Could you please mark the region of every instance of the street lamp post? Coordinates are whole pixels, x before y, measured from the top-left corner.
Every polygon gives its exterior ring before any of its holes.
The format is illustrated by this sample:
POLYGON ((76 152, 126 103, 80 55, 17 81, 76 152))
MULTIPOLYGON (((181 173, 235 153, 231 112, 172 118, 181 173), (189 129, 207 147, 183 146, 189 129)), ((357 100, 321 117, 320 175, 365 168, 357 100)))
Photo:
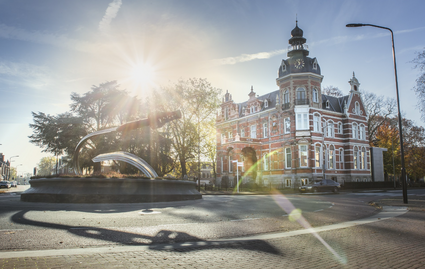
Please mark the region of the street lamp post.
POLYGON ((239 181, 239 177, 238 168, 243 166, 243 162, 238 162, 237 160, 233 160, 235 161, 232 161, 232 163, 236 163, 237 169, 237 193, 239 193, 239 186, 240 182, 239 181))
POLYGON ((11 166, 12 158, 17 157, 19 157, 19 155, 14 155, 16 156, 11 156, 9 159, 9 173, 8 180, 10 180, 11 174, 11 168, 10 170, 11 166))
POLYGON ((401 171, 403 194, 403 201, 406 205, 408 203, 407 190, 406 174, 404 158, 403 138, 402 131, 402 121, 400 109, 399 91, 398 86, 398 79, 397 74, 396 61, 394 41, 394 37, 393 32, 390 28, 371 24, 370 24, 351 23, 353 24, 347 24, 346 27, 360 27, 367 26, 384 29, 390 31, 392 40, 392 53, 393 57, 394 69, 396 89, 397 100, 398 114, 399 128, 400 146, 401 160, 401 164, 402 166, 401 171))

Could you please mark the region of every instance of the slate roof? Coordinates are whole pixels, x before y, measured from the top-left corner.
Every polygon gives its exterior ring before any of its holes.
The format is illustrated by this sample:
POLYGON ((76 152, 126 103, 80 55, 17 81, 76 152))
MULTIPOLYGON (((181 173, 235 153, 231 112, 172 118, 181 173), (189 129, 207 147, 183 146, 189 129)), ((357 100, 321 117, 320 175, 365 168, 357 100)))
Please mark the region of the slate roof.
POLYGON ((326 110, 331 111, 342 113, 344 112, 344 106, 345 102, 349 103, 348 102, 349 95, 344 96, 340 97, 336 97, 322 94, 322 109, 326 110), (326 102, 329 101, 329 108, 326 107, 326 102))
MULTIPOLYGON (((260 101, 262 102, 261 109, 260 111, 254 112, 256 113, 271 109, 274 109, 276 106, 276 96, 280 95, 279 94, 279 90, 277 90, 270 93, 257 97, 256 98, 260 101), (268 99, 268 108, 264 107, 264 100, 268 99)), ((240 103, 238 104, 239 108, 239 117, 244 117, 244 115, 242 113, 244 108, 247 107, 248 103, 248 101, 244 101, 246 102, 240 103)))

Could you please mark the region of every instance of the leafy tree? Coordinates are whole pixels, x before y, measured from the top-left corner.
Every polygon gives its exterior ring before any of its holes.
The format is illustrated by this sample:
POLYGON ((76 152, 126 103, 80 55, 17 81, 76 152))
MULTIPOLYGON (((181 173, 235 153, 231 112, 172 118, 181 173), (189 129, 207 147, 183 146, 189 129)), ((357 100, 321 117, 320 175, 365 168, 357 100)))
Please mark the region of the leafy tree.
POLYGON ((168 128, 172 141, 173 149, 178 160, 181 171, 179 171, 182 177, 188 174, 188 170, 187 161, 194 161, 200 152, 199 151, 206 138, 211 134, 211 130, 206 127, 210 121, 215 117, 215 113, 219 105, 219 98, 221 90, 213 87, 206 79, 197 79, 193 78, 185 81, 183 80, 178 81, 173 87, 165 87, 159 90, 154 96, 153 103, 155 107, 165 111, 175 110, 179 109, 182 113, 182 118, 178 120, 173 121, 168 124, 168 128))
POLYGON ((336 97, 342 97, 343 95, 342 91, 337 87, 330 85, 331 86, 324 87, 321 92, 326 95, 336 97))
MULTIPOLYGON (((425 176, 425 163, 423 159, 425 152, 425 128, 416 125, 410 120, 404 119, 402 120, 403 132, 403 142, 405 157, 406 172, 410 179, 416 180, 425 176)), ((384 170, 386 174, 393 174, 400 175, 401 167, 400 150, 398 124, 398 120, 395 116, 394 118, 389 118, 382 123, 377 129, 376 134, 376 138, 374 142, 374 146, 385 148, 387 148, 387 152, 384 152, 384 170), (393 165, 393 156, 394 160, 395 168, 393 165)))
POLYGON ((205 157, 206 160, 212 164, 213 174, 213 176, 214 180, 217 176, 216 166, 217 150, 217 145, 215 123, 215 119, 209 121, 205 128, 207 135, 203 141, 203 144, 202 153, 205 157))
POLYGON ((37 175, 44 176, 51 175, 52 172, 56 164, 56 158, 54 157, 43 157, 37 165, 37 175))
POLYGON ((52 153, 56 156, 64 154, 73 154, 75 147, 80 139, 86 134, 81 118, 72 116, 69 112, 55 116, 54 116, 40 112, 36 113, 32 112, 34 124, 28 124, 33 130, 33 134, 29 136, 30 142, 44 149, 42 151, 52 153))
MULTIPOLYGON (((82 95, 75 93, 71 93, 71 111, 77 114, 83 121, 87 133, 91 133, 106 128, 123 124, 125 122, 133 120, 139 116, 140 101, 134 97, 130 97, 126 91, 119 90, 119 86, 116 81, 103 83, 98 86, 92 86, 91 91, 87 92, 82 95)), ((94 167, 94 172, 100 172, 100 163, 93 163, 91 159, 99 154, 118 150, 120 141, 115 134, 111 134, 101 137, 96 137, 87 142, 85 146, 81 151, 88 150, 87 154, 80 154, 83 159, 81 167, 94 167)))
POLYGON ((418 108, 421 113, 421 118, 424 122, 425 120, 425 69, 425 50, 417 53, 417 57, 412 62, 416 64, 415 66, 421 73, 417 79, 416 80, 416 85, 414 88, 416 94, 418 98, 417 108, 418 108))

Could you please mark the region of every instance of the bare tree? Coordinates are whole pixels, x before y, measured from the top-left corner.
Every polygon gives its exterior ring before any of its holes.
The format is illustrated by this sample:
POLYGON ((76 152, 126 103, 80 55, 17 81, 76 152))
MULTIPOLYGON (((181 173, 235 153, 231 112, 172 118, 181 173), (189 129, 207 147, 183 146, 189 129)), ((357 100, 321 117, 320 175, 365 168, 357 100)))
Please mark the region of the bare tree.
POLYGON ((386 98, 383 96, 378 96, 375 94, 370 92, 362 91, 362 96, 363 104, 365 107, 368 114, 368 124, 369 144, 373 145, 376 139, 376 132, 379 127, 387 120, 395 115, 396 109, 396 103, 395 99, 391 98, 386 98))
POLYGON ((322 89, 322 94, 335 97, 342 97, 343 95, 342 91, 337 87, 330 85, 331 86, 327 86, 323 88, 322 89))
POLYGON ((419 69, 421 73, 419 77, 416 80, 416 85, 414 88, 416 95, 418 98, 417 103, 417 107, 421 113, 421 117, 422 121, 425 121, 425 68, 425 50, 417 53, 417 57, 412 62, 416 64, 415 67, 419 69))

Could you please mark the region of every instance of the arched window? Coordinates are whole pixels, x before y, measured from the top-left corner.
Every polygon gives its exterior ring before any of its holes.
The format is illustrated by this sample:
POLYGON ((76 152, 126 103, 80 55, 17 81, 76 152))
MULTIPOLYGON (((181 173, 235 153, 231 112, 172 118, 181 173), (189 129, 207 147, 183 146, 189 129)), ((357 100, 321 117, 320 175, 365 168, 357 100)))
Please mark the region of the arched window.
POLYGON ((264 100, 264 107, 267 108, 268 108, 268 100, 264 100))
POLYGON ((299 153, 300 163, 300 167, 308 167, 308 149, 307 145, 299 145, 299 153))
POLYGON ((359 139, 363 140, 367 139, 366 138, 365 126, 362 124, 360 124, 359 129, 359 139))
POLYGON ((334 137, 334 126, 333 121, 329 121, 327 124, 326 136, 329 137, 334 137))
POLYGON ((328 160, 328 169, 334 169, 335 165, 335 149, 333 145, 330 145, 329 149, 328 160))
POLYGON ((328 99, 326 102, 326 108, 330 108, 330 103, 328 99))
POLYGON ((358 158, 358 156, 359 152, 357 147, 355 146, 353 150, 353 161, 354 169, 359 169, 358 158))
POLYGON ((359 169, 359 167, 357 163, 357 156, 359 153, 359 149, 358 151, 357 147, 354 147, 353 152, 353 161, 354 169, 359 169))
POLYGON ((360 154, 360 169, 367 169, 366 166, 366 151, 364 147, 363 147, 360 154))
POLYGON ((339 169, 344 169, 344 151, 341 147, 339 150, 339 169))
POLYGON ((318 103, 319 102, 318 99, 318 91, 315 87, 313 90, 313 102, 318 103))
POLYGON ((306 98, 306 93, 304 88, 300 87, 299 89, 298 87, 296 91, 297 95, 297 100, 305 100, 306 98))
POLYGON ((316 113, 313 116, 313 131, 316 132, 320 132, 320 114, 316 113))
POLYGON ((287 90, 285 90, 284 94, 283 98, 284 96, 283 101, 284 105, 285 104, 289 103, 289 91, 287 90))
POLYGON ((315 145, 315 166, 316 168, 320 168, 321 167, 323 162, 322 161, 322 145, 318 143, 316 144, 315 145))
POLYGON ((353 139, 357 139, 358 137, 358 125, 357 123, 353 123, 352 126, 352 137, 353 139))
POLYGON ((339 122, 338 125, 338 132, 339 134, 343 134, 343 126, 341 122, 339 122))
POLYGON ((360 106, 358 102, 355 102, 355 114, 360 115, 360 106))

